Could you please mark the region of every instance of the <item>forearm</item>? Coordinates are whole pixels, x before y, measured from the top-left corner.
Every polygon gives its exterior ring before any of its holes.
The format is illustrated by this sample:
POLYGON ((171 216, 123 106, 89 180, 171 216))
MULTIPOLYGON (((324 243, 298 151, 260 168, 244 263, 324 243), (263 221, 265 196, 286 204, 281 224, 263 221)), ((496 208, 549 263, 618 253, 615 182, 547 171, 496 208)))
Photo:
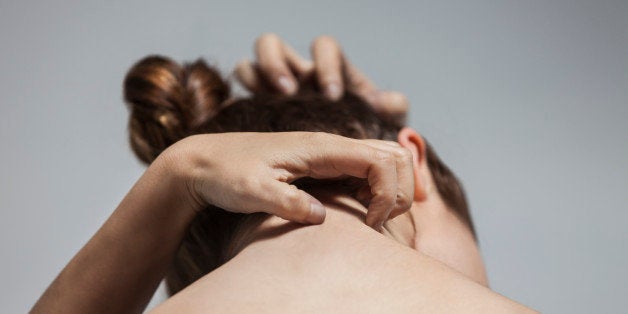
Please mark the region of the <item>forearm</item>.
POLYGON ((199 205, 190 198, 181 175, 169 167, 171 164, 158 158, 138 181, 106 222, 63 270, 33 307, 31 313, 50 312, 77 313, 90 313, 107 312, 124 313, 141 312, 153 294, 174 256, 189 224, 194 217, 199 205))

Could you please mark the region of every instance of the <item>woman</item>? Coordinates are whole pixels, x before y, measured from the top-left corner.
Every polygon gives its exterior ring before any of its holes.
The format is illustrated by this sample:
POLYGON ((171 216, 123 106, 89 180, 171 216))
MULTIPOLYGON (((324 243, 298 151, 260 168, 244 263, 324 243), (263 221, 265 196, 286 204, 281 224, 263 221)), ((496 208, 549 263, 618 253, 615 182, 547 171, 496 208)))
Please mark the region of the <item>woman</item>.
POLYGON ((256 94, 251 98, 231 99, 228 86, 216 71, 201 61, 181 66, 164 57, 145 57, 130 70, 125 81, 125 97, 131 108, 131 144, 136 155, 150 166, 100 230, 72 260, 35 305, 32 312, 138 312, 143 309, 164 275, 172 297, 155 309, 155 313, 340 312, 402 313, 465 312, 522 312, 528 309, 486 289, 486 278, 464 196, 458 182, 418 133, 399 124, 408 105, 398 93, 380 91, 345 59, 333 38, 321 37, 312 45, 313 63, 305 61, 275 35, 264 35, 257 41, 257 63, 242 62, 236 71, 242 84, 256 94))

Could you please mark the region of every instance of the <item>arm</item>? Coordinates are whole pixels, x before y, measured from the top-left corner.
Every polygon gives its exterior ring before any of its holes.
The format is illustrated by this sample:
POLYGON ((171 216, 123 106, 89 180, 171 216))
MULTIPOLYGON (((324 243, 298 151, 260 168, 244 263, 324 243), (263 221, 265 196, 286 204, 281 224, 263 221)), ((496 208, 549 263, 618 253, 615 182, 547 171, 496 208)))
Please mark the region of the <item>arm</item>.
POLYGON ((110 217, 89 241, 67 265, 32 308, 31 313, 105 313, 136 313, 142 311, 153 294, 175 254, 187 227, 199 209, 198 204, 189 198, 183 182, 184 178, 178 174, 168 158, 157 158, 136 183, 110 217))
POLYGON ((346 175, 365 178, 374 192, 366 222, 375 227, 379 226, 394 213, 398 214, 409 209, 414 184, 396 173, 411 171, 411 154, 398 146, 375 140, 356 140, 329 134, 305 132, 287 132, 283 133, 229 133, 192 136, 178 142, 162 153, 145 172, 106 222, 61 272, 31 310, 32 313, 54 312, 69 313, 135 313, 143 310, 169 266, 189 225, 197 212, 212 204, 233 212, 249 213, 262 211, 299 223, 321 223, 325 216, 323 205, 309 194, 290 185, 292 181, 305 176, 320 178, 334 178, 346 175))

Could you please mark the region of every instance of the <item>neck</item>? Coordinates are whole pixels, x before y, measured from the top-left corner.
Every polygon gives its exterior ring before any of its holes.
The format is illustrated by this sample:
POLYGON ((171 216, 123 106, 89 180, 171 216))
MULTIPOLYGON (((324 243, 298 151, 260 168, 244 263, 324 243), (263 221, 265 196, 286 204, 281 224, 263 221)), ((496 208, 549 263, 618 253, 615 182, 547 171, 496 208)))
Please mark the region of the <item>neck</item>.
POLYGON ((274 242, 290 246, 298 243, 311 242, 322 243, 328 241, 332 242, 336 241, 338 236, 349 234, 361 234, 372 233, 392 239, 402 245, 415 249, 416 245, 417 226, 416 213, 417 207, 413 206, 409 211, 386 222, 381 234, 366 225, 365 220, 367 209, 358 201, 346 194, 322 190, 318 191, 308 191, 324 204, 327 212, 325 223, 318 225, 303 225, 290 222, 274 216, 268 216, 253 222, 244 229, 235 240, 233 253, 237 253, 256 243, 265 243, 274 242), (290 232, 299 229, 299 233, 290 232))
POLYGON ((471 232, 457 215, 447 208, 439 197, 429 197, 421 202, 415 202, 409 211, 386 222, 381 233, 367 226, 365 220, 367 209, 358 201, 346 194, 327 191, 308 191, 324 204, 327 212, 325 223, 318 225, 303 225, 290 222, 274 216, 263 215, 261 219, 249 224, 243 224, 244 230, 234 242, 235 246, 230 257, 246 252, 258 259, 262 256, 268 256, 267 252, 275 252, 272 264, 281 265, 280 261, 308 258, 317 260, 331 252, 347 253, 347 246, 360 247, 359 251, 350 251, 353 256, 362 254, 371 258, 379 253, 375 249, 375 245, 391 247, 396 241, 398 248, 405 247, 434 258, 480 283, 486 285, 486 276, 480 254, 471 232))

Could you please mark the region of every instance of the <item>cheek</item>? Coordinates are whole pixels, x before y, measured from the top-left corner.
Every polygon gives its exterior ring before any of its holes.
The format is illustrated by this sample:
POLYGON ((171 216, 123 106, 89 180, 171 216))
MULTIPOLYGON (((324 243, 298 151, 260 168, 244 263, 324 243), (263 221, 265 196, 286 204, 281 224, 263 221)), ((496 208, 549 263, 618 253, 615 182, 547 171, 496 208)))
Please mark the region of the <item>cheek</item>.
POLYGON ((487 280, 485 268, 478 248, 470 231, 456 218, 455 221, 448 220, 437 224, 433 223, 422 230, 417 246, 417 250, 438 260, 450 267, 460 272, 471 279, 483 285, 487 286, 487 280))

